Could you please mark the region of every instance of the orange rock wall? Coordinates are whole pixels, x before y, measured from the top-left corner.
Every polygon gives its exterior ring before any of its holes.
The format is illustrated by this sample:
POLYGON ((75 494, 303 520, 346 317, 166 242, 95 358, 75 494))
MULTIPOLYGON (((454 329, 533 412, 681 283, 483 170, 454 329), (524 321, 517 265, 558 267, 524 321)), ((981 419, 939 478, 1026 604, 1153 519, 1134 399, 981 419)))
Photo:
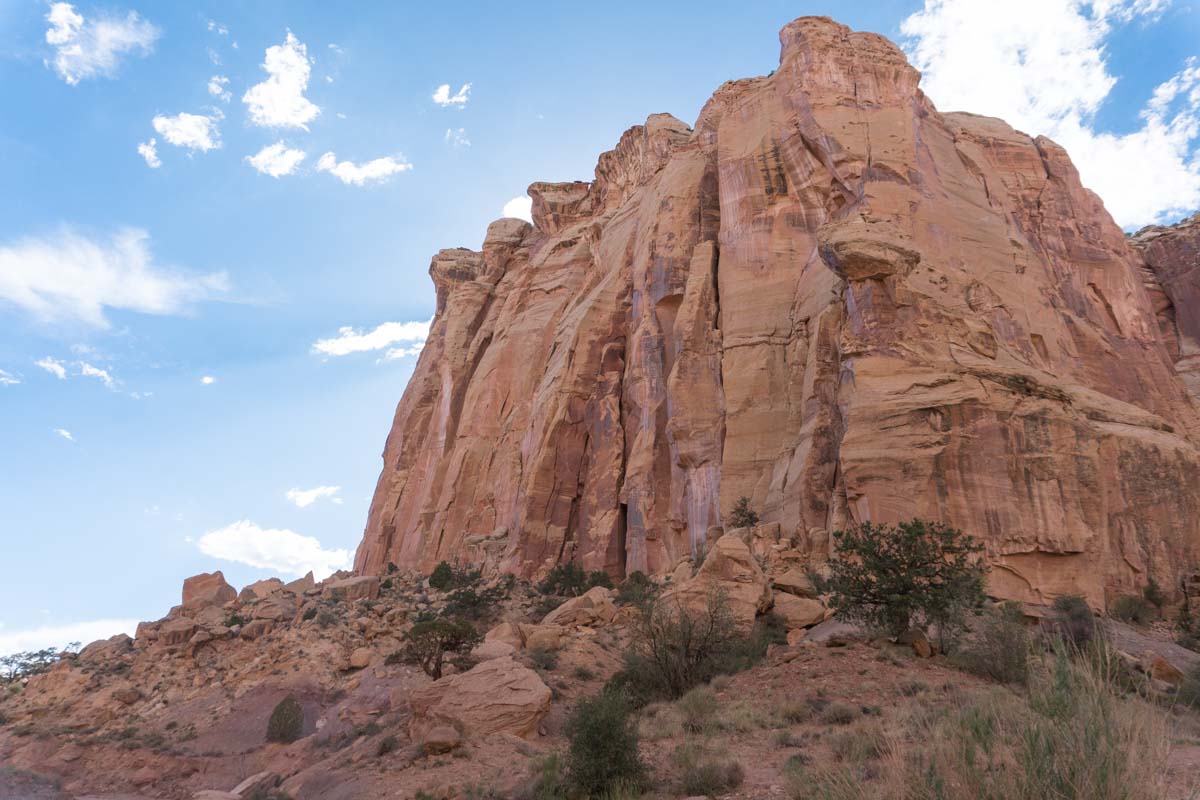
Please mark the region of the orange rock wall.
POLYGON ((918 74, 886 38, 805 17, 783 28, 780 66, 771 76, 725 83, 706 105, 693 129, 667 115, 654 115, 599 158, 594 182, 532 185, 534 226, 510 218, 491 224, 482 251, 444 250, 430 265, 439 300, 431 335, 395 417, 355 569, 378 574, 390 563, 424 569, 457 558, 531 576, 567 558, 614 574, 664 571, 700 549, 741 495, 815 561, 828 556, 831 531, 859 519, 941 518, 986 541, 993 594, 1039 603, 1063 592, 1082 592, 1098 605, 1153 578, 1167 588, 1200 559, 1200 415, 1176 364, 1181 355, 1171 306, 1180 296, 1164 289, 1056 144, 1019 133, 997 119, 938 112, 918 89, 918 74))

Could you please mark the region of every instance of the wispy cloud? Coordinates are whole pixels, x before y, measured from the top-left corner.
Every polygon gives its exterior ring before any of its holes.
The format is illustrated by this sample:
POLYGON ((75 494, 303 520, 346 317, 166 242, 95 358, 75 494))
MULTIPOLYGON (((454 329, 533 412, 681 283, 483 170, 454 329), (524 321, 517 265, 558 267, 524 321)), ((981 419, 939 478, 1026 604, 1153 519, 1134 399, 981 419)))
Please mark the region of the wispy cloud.
POLYGON ((387 181, 392 175, 410 170, 414 167, 401 156, 387 156, 360 164, 349 161, 338 161, 334 152, 327 152, 321 156, 316 165, 317 171, 329 172, 346 184, 361 186, 371 183, 379 183, 387 181))
POLYGON ((200 551, 211 557, 287 574, 301 576, 311 570, 317 579, 321 579, 338 570, 351 566, 351 555, 348 549, 325 549, 316 538, 305 536, 287 529, 264 529, 249 520, 242 520, 219 529, 207 532, 196 542, 200 551))
POLYGON ((311 73, 311 65, 306 46, 288 30, 284 44, 267 48, 262 68, 269 75, 266 80, 253 86, 244 94, 242 101, 247 107, 252 124, 264 127, 308 129, 306 125, 319 115, 320 109, 304 96, 311 73))
POLYGON ((438 87, 432 96, 432 100, 438 105, 444 107, 455 107, 462 108, 468 103, 470 91, 472 83, 464 83, 456 94, 451 95, 451 86, 448 84, 443 84, 438 87))
POLYGON ((162 164, 157 152, 157 143, 156 139, 152 137, 148 142, 142 142, 137 145, 137 151, 144 159, 147 165, 152 169, 158 169, 162 164))
POLYGON ((203 375, 200 380, 201 384, 206 385, 211 385, 216 382, 216 378, 212 376, 208 375, 203 375))
POLYGON ((62 380, 66 378, 66 364, 52 357, 48 356, 33 362, 37 366, 56 376, 58 379, 62 380))
POLYGON ((308 507, 320 499, 326 498, 335 504, 342 504, 343 500, 337 496, 340 491, 341 486, 319 486, 312 489, 304 490, 293 488, 286 491, 285 495, 287 499, 299 508, 308 507))
POLYGON ((44 39, 54 49, 54 56, 45 62, 67 83, 73 85, 90 78, 115 76, 122 57, 132 54, 147 56, 153 51, 153 45, 160 35, 160 30, 131 11, 123 17, 100 15, 89 19, 77 12, 72 4, 64 2, 52 3, 46 17, 50 24, 44 39))
POLYGON ((1200 63, 1192 57, 1156 89, 1140 112, 1141 127, 1120 135, 1102 130, 1095 119, 1118 81, 1109 71, 1107 47, 1120 26, 1137 20, 1152 25, 1169 5, 1168 0, 1106 0, 1088 3, 1077 0, 1013 0, 1004 4, 967 0, 926 0, 924 8, 903 21, 904 44, 915 66, 922 72, 922 87, 942 111, 963 110, 997 116, 1029 134, 1048 136, 1068 150, 1085 185, 1098 193, 1118 223, 1126 227, 1169 221, 1200 206, 1200 153, 1195 146, 1200 135, 1200 63))
POLYGON ((2 369, 0 369, 0 385, 8 386, 21 384, 20 378, 13 374, 2 369))
POLYGON ((228 77, 221 75, 214 75, 208 80, 207 87, 208 93, 212 96, 226 103, 230 102, 232 94, 228 89, 229 81, 228 77))
POLYGON ((65 429, 61 428, 56 428, 52 431, 58 435, 62 438, 70 442, 74 442, 76 441, 74 437, 71 432, 65 429))
POLYGON ((193 274, 155 264, 150 251, 148 233, 137 229, 124 229, 113 235, 109 241, 95 241, 63 228, 56 236, 21 238, 11 243, 0 243, 0 300, 13 304, 44 321, 77 320, 98 327, 107 327, 105 308, 160 315, 179 313, 198 301, 214 297, 229 289, 225 273, 193 274))
POLYGON ((312 347, 312 353, 328 356, 343 356, 353 353, 375 351, 390 348, 388 357, 394 358, 418 353, 427 339, 432 320, 423 322, 385 322, 369 331, 360 331, 348 326, 339 328, 337 337, 317 340, 312 347), (405 343, 399 348, 391 347, 398 343, 405 343), (403 350, 395 355, 391 352, 403 350))
POLYGON ((220 131, 218 125, 221 118, 221 114, 205 115, 181 113, 173 116, 157 115, 152 120, 153 127, 168 143, 194 151, 207 152, 221 147, 220 131))
POLYGON ((454 129, 447 129, 444 138, 447 143, 456 148, 463 147, 467 147, 471 146, 471 142, 467 135, 465 128, 460 128, 454 129))
POLYGON ((99 379, 108 389, 116 389, 116 382, 112 375, 106 370, 94 366, 86 362, 79 362, 80 375, 87 377, 93 377, 99 379))
POLYGON ((253 156, 247 156, 245 160, 260 173, 277 178, 294 173, 306 156, 304 151, 289 147, 281 141, 263 148, 253 156))

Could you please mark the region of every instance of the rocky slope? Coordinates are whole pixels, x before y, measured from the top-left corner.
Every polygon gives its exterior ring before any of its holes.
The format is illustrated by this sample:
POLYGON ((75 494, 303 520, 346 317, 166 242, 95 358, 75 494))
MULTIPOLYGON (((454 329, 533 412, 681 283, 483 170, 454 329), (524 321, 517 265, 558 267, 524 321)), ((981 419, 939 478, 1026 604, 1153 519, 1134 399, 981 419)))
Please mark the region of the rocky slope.
POLYGON ((1143 233, 1133 249, 1057 144, 1015 131, 999 119, 937 111, 918 88, 919 75, 888 40, 819 18, 801 18, 782 29, 780 66, 771 76, 728 82, 717 90, 692 128, 668 115, 653 115, 600 157, 593 182, 531 185, 534 225, 508 218, 491 224, 481 251, 443 250, 431 262, 438 308, 428 343, 396 414, 355 570, 379 575, 389 563, 427 570, 440 559, 470 561, 530 576, 568 558, 614 574, 665 572, 707 548, 742 495, 778 530, 778 540, 814 563, 828 557, 831 531, 854 521, 924 517, 945 520, 986 541, 993 595, 1034 602, 1075 591, 1099 606, 1154 579, 1172 593, 1200 558, 1200 485, 1195 236, 1176 229, 1143 233))

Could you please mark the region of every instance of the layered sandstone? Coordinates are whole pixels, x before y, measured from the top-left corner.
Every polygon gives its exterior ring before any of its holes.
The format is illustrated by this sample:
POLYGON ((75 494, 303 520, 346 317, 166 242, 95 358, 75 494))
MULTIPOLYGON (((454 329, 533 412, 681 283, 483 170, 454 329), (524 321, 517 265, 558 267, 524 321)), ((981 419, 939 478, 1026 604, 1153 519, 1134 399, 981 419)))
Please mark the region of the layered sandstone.
POLYGON ((782 29, 780 66, 771 76, 725 83, 707 103, 693 129, 669 115, 653 115, 600 157, 593 182, 531 185, 534 225, 508 218, 491 224, 481 251, 442 250, 430 265, 438 304, 431 335, 395 417, 355 570, 378 575, 389 563, 426 570, 442 559, 463 559, 530 576, 568 558, 611 573, 662 572, 705 549, 738 498, 745 495, 785 543, 816 562, 829 555, 829 532, 856 520, 942 519, 986 541, 993 594, 1039 603, 1063 592, 1082 592, 1097 605, 1152 578, 1171 589, 1200 556, 1200 462, 1195 363, 1196 330, 1194 267, 1165 268, 1191 245, 1148 245, 1149 268, 1079 177, 1064 149, 991 118, 938 112, 918 88, 919 75, 888 40, 819 18, 802 18, 782 29))

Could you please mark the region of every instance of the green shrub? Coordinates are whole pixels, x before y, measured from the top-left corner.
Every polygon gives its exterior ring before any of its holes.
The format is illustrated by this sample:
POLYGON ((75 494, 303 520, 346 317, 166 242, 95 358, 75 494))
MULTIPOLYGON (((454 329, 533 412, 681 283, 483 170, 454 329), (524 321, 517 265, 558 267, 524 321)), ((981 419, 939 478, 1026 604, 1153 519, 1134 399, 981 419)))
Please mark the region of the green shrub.
POLYGON ((494 586, 482 589, 477 589, 473 586, 468 585, 455 589, 449 596, 445 609, 445 615, 455 617, 460 617, 472 620, 481 620, 493 615, 498 609, 498 604, 503 601, 506 594, 505 590, 500 586, 494 586))
POLYGON ((1181 646, 1194 650, 1200 650, 1200 616, 1193 615, 1186 603, 1180 609, 1175 623, 1176 631, 1176 642, 1181 646))
POLYGON ((1098 637, 1099 629, 1093 612, 1083 597, 1076 595, 1063 595, 1056 598, 1052 606, 1052 615, 1049 620, 1050 631, 1076 649, 1083 649, 1098 637))
POLYGON ((958 666, 971 673, 1003 683, 1025 685, 1029 680, 1032 649, 1032 638, 1024 622, 1024 617, 1019 604, 1005 603, 998 608, 989 610, 985 615, 980 629, 971 636, 962 650, 954 655, 953 660, 958 666))
POLYGON ((854 764, 876 760, 888 750, 888 740, 881 725, 876 719, 868 723, 838 733, 831 738, 830 743, 831 750, 839 760, 854 764))
POLYGON ((977 558, 983 547, 972 538, 942 523, 915 519, 894 526, 867 522, 833 534, 837 557, 829 563, 830 577, 820 582, 822 591, 829 593, 832 606, 846 618, 859 620, 898 636, 913 628, 936 625, 940 628, 960 624, 966 609, 982 604, 984 568, 977 558))
POLYGON ((1200 710, 1200 663, 1186 673, 1178 688, 1177 699, 1181 704, 1200 710))
POLYGON ((643 785, 645 780, 645 767, 639 756, 637 730, 631 719, 630 706, 626 698, 618 692, 604 692, 580 702, 567 722, 566 732, 569 742, 567 762, 567 781, 571 789, 588 797, 599 797, 606 793, 643 785))
POLYGON ((574 668, 572 674, 577 680, 586 681, 593 680, 596 676, 595 672, 589 668, 581 665, 574 668))
POLYGON ((674 760, 679 772, 679 791, 682 795, 711 797, 727 793, 740 786, 744 779, 744 771, 740 764, 734 760, 720 758, 708 753, 701 747, 693 743, 685 743, 678 746, 674 753, 674 760))
POLYGON ((1144 600, 1160 612, 1167 603, 1167 597, 1155 580, 1151 576, 1148 580, 1147 584, 1143 589, 1142 596, 1144 600))
POLYGON ((708 686, 698 686, 687 692, 676 704, 681 716, 684 730, 693 733, 707 733, 713 731, 718 726, 719 705, 716 695, 708 686))
POLYGON ((298 740, 303 733, 304 716, 302 708, 297 700, 291 696, 287 696, 276 705, 269 718, 266 737, 268 741, 289 744, 298 740))
POLYGON ((745 660, 740 654, 749 648, 745 637, 739 635, 724 592, 716 588, 708 597, 704 611, 691 610, 679 603, 654 598, 643 605, 632 627, 630 644, 626 652, 624 668, 614 676, 610 684, 625 691, 632 701, 639 706, 658 699, 678 699, 688 691, 745 660))
POLYGON ((1153 605, 1141 597, 1130 595, 1122 595, 1115 600, 1111 609, 1111 616, 1121 621, 1141 626, 1147 625, 1157 617, 1156 609, 1153 605))
POLYGON ((445 657, 449 654, 458 659, 465 659, 482 638, 469 621, 453 618, 431 618, 416 622, 404 635, 405 647, 399 658, 404 662, 420 665, 424 672, 436 681, 442 676, 445 657))
POLYGON ((543 647, 537 647, 528 651, 528 656, 533 665, 539 669, 545 671, 552 671, 557 668, 558 660, 557 652, 551 649, 543 647))
POLYGON ((820 718, 823 723, 831 725, 845 725, 852 722, 859 717, 860 713, 859 709, 844 703, 832 703, 825 708, 821 714, 820 718))
POLYGON ((46 672, 61 660, 64 655, 78 651, 81 643, 73 642, 65 648, 47 648, 36 651, 26 651, 0 656, 0 683, 9 683, 46 672))
POLYGON ((537 586, 538 591, 544 595, 568 598, 578 596, 597 586, 612 588, 611 578, 603 571, 585 572, 575 561, 556 565, 537 586))
POLYGON ((453 586, 454 578, 454 574, 453 569, 449 563, 443 560, 437 564, 429 577, 429 585, 433 588, 440 590, 448 590, 453 586))
POLYGON ((381 757, 395 751, 398 747, 398 739, 393 735, 389 735, 382 738, 379 742, 376 748, 376 756, 381 757))
POLYGON ((753 511, 750 507, 750 499, 746 496, 741 496, 736 502, 729 515, 728 526, 731 529, 752 527, 758 524, 760 518, 757 512, 753 511))
POLYGON ((659 586, 640 571, 633 571, 621 585, 616 596, 616 603, 624 605, 639 605, 643 603, 650 597, 659 591, 659 586))
POLYGON ((316 606, 312 606, 305 610, 302 616, 302 621, 310 621, 314 619, 318 614, 318 610, 316 606))
POLYGON ((331 627, 339 622, 339 618, 335 612, 325 608, 319 609, 315 617, 315 621, 318 627, 323 629, 331 627))

